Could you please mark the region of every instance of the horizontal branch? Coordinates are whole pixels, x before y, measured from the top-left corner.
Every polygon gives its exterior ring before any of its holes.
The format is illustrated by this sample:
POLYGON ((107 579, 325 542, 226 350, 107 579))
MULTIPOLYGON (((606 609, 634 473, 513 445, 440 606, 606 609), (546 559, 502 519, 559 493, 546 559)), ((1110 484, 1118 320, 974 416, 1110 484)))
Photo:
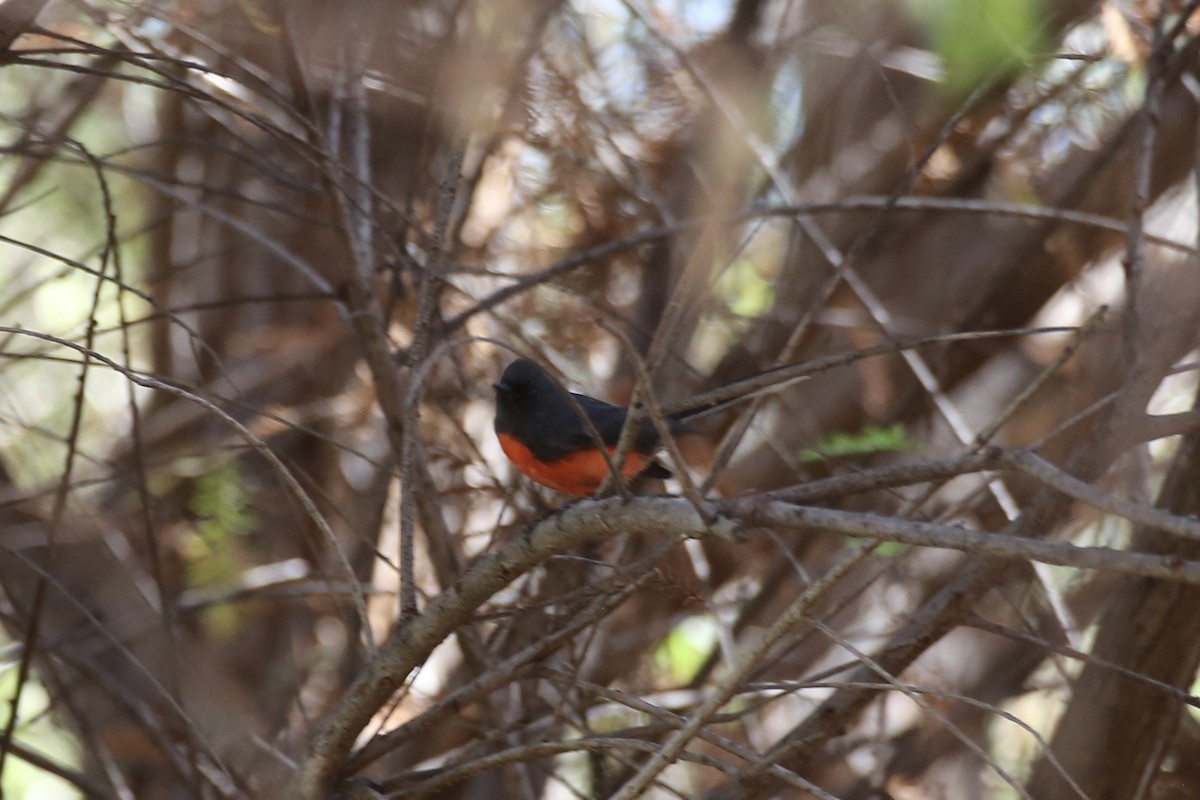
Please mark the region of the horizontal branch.
POLYGON ((403 620, 345 695, 341 703, 312 743, 300 769, 296 771, 286 796, 304 800, 322 800, 329 795, 359 733, 414 669, 420 666, 436 646, 471 618, 477 608, 497 592, 551 556, 569 550, 591 540, 624 532, 639 532, 651 535, 684 535, 698 537, 713 534, 732 537, 736 527, 724 520, 709 527, 688 501, 671 498, 641 498, 628 502, 614 498, 579 502, 550 517, 507 544, 480 557, 455 584, 434 598, 420 615, 403 620))
MULTIPOLYGON (((591 540, 633 531, 653 535, 732 538, 744 526, 822 530, 880 541, 893 541, 917 546, 947 548, 988 557, 1025 560, 1061 566, 1103 570, 1200 585, 1200 562, 1173 557, 1025 538, 956 526, 805 506, 766 495, 744 499, 708 502, 698 511, 687 499, 667 497, 578 501, 532 527, 526 533, 477 559, 454 585, 433 599, 421 615, 402 621, 349 691, 311 746, 302 767, 295 773, 289 796, 309 800, 325 797, 332 789, 360 732, 437 645, 468 621, 497 592, 550 557, 591 540), (701 512, 718 521, 706 525, 701 512)), ((998 461, 1025 469, 1061 491, 1138 521, 1147 521, 1184 535, 1194 535, 1196 522, 1133 503, 1097 496, 1092 488, 1031 455, 1017 452, 1003 455, 998 461)), ((995 452, 962 461, 956 466, 974 469, 994 465, 995 452)))
MULTIPOLYGON (((639 752, 650 754, 658 750, 658 743, 635 738, 599 735, 588 737, 522 745, 475 758, 453 766, 404 776, 405 783, 420 780, 418 785, 411 788, 395 788, 390 782, 387 787, 389 798, 425 797, 465 780, 478 773, 517 763, 525 763, 573 752, 607 753, 615 751, 632 753, 639 752)), ((737 772, 731 765, 707 754, 684 752, 679 755, 679 760, 701 764, 731 775, 737 772)))
POLYGON ((1128 552, 1113 548, 1077 546, 1066 542, 1053 542, 974 530, 960 526, 898 519, 879 515, 800 506, 767 499, 750 501, 735 501, 717 504, 717 512, 750 526, 784 528, 815 528, 878 541, 891 541, 918 546, 958 550, 980 556, 1026 560, 1059 566, 1110 571, 1200 585, 1200 562, 1159 555, 1128 552))
POLYGON ((1004 459, 1007 463, 1066 495, 1095 508, 1151 528, 1155 528, 1182 538, 1200 540, 1200 522, 1194 518, 1173 514, 1158 508, 1119 497, 1102 491, 1054 466, 1031 451, 1025 450, 1013 450, 1006 453, 1004 459))

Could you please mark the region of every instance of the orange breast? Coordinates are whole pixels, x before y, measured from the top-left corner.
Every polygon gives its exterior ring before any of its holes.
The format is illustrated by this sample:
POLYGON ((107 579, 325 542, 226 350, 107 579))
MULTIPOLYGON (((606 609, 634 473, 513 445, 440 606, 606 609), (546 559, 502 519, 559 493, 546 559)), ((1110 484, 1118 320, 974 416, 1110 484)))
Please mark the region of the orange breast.
MULTIPOLYGON (((598 450, 594 448, 581 450, 551 462, 540 461, 522 442, 508 434, 497 434, 504 453, 516 467, 535 481, 550 488, 577 496, 591 495, 609 474, 606 462, 598 450)), ((631 478, 642 472, 652 460, 647 455, 631 452, 620 472, 624 478, 631 478)), ((609 447, 609 454, 615 453, 615 448, 609 447)))

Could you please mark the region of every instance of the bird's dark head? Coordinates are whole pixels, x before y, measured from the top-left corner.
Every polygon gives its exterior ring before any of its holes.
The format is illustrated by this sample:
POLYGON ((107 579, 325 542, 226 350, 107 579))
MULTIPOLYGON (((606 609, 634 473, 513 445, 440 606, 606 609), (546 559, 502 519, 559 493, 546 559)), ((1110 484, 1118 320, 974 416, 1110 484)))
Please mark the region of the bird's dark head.
POLYGON ((518 409, 531 407, 546 398, 552 397, 560 391, 555 383, 537 363, 529 359, 519 358, 508 365, 499 379, 493 386, 496 393, 497 425, 502 426, 518 409))
POLYGON ((508 365, 498 382, 493 385, 498 398, 508 397, 532 399, 547 388, 554 387, 554 383, 540 366, 530 359, 519 358, 508 365))

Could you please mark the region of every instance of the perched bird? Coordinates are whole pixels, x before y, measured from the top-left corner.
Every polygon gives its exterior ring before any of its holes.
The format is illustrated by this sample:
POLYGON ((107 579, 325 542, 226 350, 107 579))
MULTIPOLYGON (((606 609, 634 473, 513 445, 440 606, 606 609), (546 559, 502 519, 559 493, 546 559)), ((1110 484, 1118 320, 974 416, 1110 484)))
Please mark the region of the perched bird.
MULTIPOLYGON (((532 360, 521 358, 510 363, 494 387, 496 394, 495 432, 506 455, 517 468, 541 485, 576 496, 592 495, 610 473, 607 464, 589 430, 561 388, 532 360)), ((653 458, 660 442, 657 430, 649 419, 644 419, 637 431, 621 472, 623 478, 629 479, 639 475, 662 478, 672 474, 653 458)), ((610 454, 615 453, 628 410, 579 393, 570 393, 587 416, 610 454)), ((672 433, 686 433, 689 428, 678 419, 668 418, 667 423, 672 433)))

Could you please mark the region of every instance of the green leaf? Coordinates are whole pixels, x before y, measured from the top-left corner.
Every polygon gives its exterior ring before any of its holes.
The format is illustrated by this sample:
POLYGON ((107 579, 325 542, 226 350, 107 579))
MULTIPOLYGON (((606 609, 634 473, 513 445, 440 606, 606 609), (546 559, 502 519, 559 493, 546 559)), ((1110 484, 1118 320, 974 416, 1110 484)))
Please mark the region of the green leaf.
POLYGON ((685 684, 699 671, 717 644, 717 623, 710 615, 688 617, 673 628, 654 653, 654 659, 659 668, 668 673, 673 681, 678 684, 685 684))
POLYGON ((900 423, 888 426, 868 426, 855 433, 833 433, 813 447, 802 451, 801 460, 805 462, 817 461, 832 458, 883 452, 914 450, 918 443, 909 438, 900 423))
POLYGON ((761 316, 767 312, 774 306, 776 295, 774 284, 760 274, 756 265, 750 258, 739 258, 732 263, 729 268, 722 273, 717 282, 716 290, 722 296, 727 307, 731 312, 741 317, 754 318, 761 316))
POLYGON ((1019 70, 1045 48, 1038 21, 1046 18, 1043 0, 909 0, 910 9, 928 35, 932 48, 942 59, 946 72, 946 87, 953 96, 963 96, 977 87, 981 81, 997 71, 1012 72, 1019 70))

